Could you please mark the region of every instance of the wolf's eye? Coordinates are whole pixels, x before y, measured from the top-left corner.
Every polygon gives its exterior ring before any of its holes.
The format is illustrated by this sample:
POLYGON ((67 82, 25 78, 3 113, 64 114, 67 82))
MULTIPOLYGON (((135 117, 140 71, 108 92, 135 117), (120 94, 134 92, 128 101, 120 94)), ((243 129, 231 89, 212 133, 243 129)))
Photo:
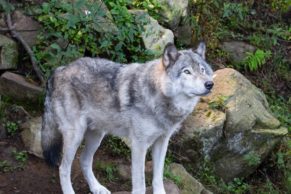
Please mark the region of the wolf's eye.
POLYGON ((190 71, 186 69, 187 70, 182 71, 186 74, 191 74, 191 72, 190 71))
POLYGON ((203 67, 199 68, 201 69, 201 73, 203 73, 204 75, 205 71, 205 68, 203 67))

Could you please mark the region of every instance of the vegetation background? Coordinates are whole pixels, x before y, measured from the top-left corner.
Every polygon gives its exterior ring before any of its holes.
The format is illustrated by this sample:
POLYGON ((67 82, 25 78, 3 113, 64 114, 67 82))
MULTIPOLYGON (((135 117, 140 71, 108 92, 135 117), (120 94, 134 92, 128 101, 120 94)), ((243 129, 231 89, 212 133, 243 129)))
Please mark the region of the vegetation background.
MULTIPOLYGON (((237 178, 227 184, 214 175, 212 168, 206 162, 199 172, 192 172, 204 185, 216 193, 291 193, 291 142, 290 138, 291 130, 291 15, 291 0, 261 0, 257 1, 251 0, 190 0, 190 13, 187 19, 193 30, 193 45, 200 40, 205 40, 208 48, 207 57, 210 63, 217 69, 228 67, 236 68, 267 95, 272 112, 289 131, 289 135, 284 140, 270 155, 252 175, 243 179, 237 178), (226 52, 221 49, 221 42, 227 40, 237 40, 249 43, 257 48, 256 52, 248 54, 242 63, 234 63, 226 52)), ((42 4, 29 1, 0 1, 0 10, 4 12, 10 12, 17 8, 24 9, 25 13, 32 16, 42 24, 42 31, 38 37, 38 43, 32 48, 36 60, 46 80, 53 69, 61 65, 65 65, 77 58, 84 56, 97 57, 105 57, 122 63, 141 62, 157 57, 154 53, 147 51, 144 47, 141 36, 143 29, 142 24, 136 24, 135 20, 128 10, 133 9, 143 9, 148 11, 152 17, 158 20, 161 16, 161 7, 156 0, 103 0, 107 7, 118 30, 111 33, 105 33, 99 25, 106 25, 95 18, 102 18, 106 13, 93 1, 85 1, 77 0, 73 2, 67 1, 47 0, 42 4), (83 10, 88 10, 91 14, 86 14, 83 10)), ((17 102, 4 96, 0 105, 0 116, 11 139, 16 138, 19 132, 17 122, 9 120, 4 110, 11 103, 23 104, 23 102, 17 102)), ((26 151, 15 151, 16 164, 10 164, 0 158, 0 171, 4 173, 24 168, 26 163, 29 158, 26 151)), ((117 155, 129 155, 129 150, 117 139, 110 137, 105 145, 105 149, 113 149, 117 155)), ((19 70, 26 75, 27 79, 37 80, 30 63, 27 54, 23 54, 21 59, 25 66, 19 70)), ((116 181, 113 175, 115 171, 113 165, 98 164, 97 166, 103 169, 109 182, 116 181)), ((41 113, 42 104, 42 98, 39 105, 31 107, 29 102, 24 103, 26 109, 41 113)), ((254 155, 247 158, 251 163, 261 160, 254 155)), ((165 172, 166 176, 178 183, 180 179, 165 172)), ((183 45, 177 38, 176 43, 180 49, 189 46, 183 45)), ((167 159, 169 163, 176 160, 170 153, 167 159)))

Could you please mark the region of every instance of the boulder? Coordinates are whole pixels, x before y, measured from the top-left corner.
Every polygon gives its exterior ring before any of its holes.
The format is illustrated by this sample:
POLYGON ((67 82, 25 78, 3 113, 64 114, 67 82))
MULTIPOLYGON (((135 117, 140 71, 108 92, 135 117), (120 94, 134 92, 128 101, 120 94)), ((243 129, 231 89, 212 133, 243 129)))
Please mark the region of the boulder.
POLYGON ((14 23, 14 29, 18 31, 18 32, 23 38, 30 47, 34 46, 37 40, 38 31, 40 30, 41 26, 40 24, 31 17, 24 14, 20 11, 15 11, 12 15, 13 25, 14 23))
POLYGON ((24 144, 29 153, 30 153, 38 157, 43 158, 42 152, 41 141, 41 134, 42 118, 40 117, 35 117, 37 118, 33 118, 22 125, 22 127, 20 127, 24 130, 21 133, 21 137, 24 144))
POLYGON ((36 102, 40 99, 39 98, 43 93, 43 89, 40 87, 27 81, 26 80, 23 76, 13 73, 9 72, 5 72, 0 78, 0 95, 3 95, 20 100, 28 100, 36 102))
MULTIPOLYGON (((130 180, 131 178, 131 166, 129 165, 123 164, 119 164, 117 167, 117 172, 120 177, 124 180, 130 180)), ((152 176, 152 161, 147 161, 145 165, 145 171, 146 177, 148 177, 152 176)))
POLYGON ((147 49, 158 55, 162 54, 163 50, 167 43, 171 42, 172 44, 174 41, 174 36, 172 31, 163 27, 159 24, 157 20, 153 19, 146 11, 140 10, 132 10, 130 11, 135 17, 135 19, 138 24, 142 24, 144 28, 144 32, 141 34, 146 49, 147 49))
POLYGON ((157 1, 161 6, 161 13, 162 17, 159 18, 159 22, 167 27, 172 30, 174 34, 178 41, 184 45, 190 46, 194 41, 193 38, 193 26, 191 26, 188 14, 189 1, 187 0, 157 0, 157 1))
MULTIPOLYGON (((169 181, 165 181, 164 184, 165 189, 167 194, 179 194, 181 193, 179 189, 173 182, 169 181)), ((154 188, 150 187, 147 187, 146 194, 151 194, 153 193, 152 190, 154 188)), ((131 192, 123 191, 119 192, 115 192, 112 194, 131 194, 131 192)))
POLYGON ((5 36, 0 34, 0 70, 7 69, 15 69, 17 68, 18 58, 18 47, 16 43, 11 39, 5 36))
POLYGON ((172 163, 169 167, 169 169, 170 173, 174 175, 176 177, 178 177, 182 185, 181 186, 182 189, 181 189, 180 193, 183 194, 212 194, 212 192, 208 191, 202 184, 188 173, 184 167, 180 164, 172 163))
POLYGON ((188 0, 157 0, 157 1, 161 6, 161 13, 162 17, 161 18, 163 23, 165 23, 172 29, 177 29, 177 28, 181 21, 184 16, 185 18, 188 14, 188 7, 189 3, 188 0))
POLYGON ((223 42, 221 46, 222 50, 229 54, 229 55, 231 59, 234 63, 242 63, 245 59, 247 57, 247 53, 253 53, 256 49, 255 47, 251 45, 241 41, 229 41, 227 42, 223 42))
POLYGON ((194 169, 198 169, 204 159, 208 159, 213 166, 216 174, 226 181, 229 181, 236 177, 244 177, 252 173, 280 140, 288 133, 287 129, 280 126, 280 122, 271 114, 265 95, 241 74, 233 69, 227 68, 215 72, 214 87, 211 95, 203 98, 194 111, 185 121, 181 130, 173 139, 173 143, 171 148, 175 152, 179 152, 183 161, 191 163, 194 169), (250 165, 250 161, 246 158, 251 155, 260 159, 254 164, 250 165))

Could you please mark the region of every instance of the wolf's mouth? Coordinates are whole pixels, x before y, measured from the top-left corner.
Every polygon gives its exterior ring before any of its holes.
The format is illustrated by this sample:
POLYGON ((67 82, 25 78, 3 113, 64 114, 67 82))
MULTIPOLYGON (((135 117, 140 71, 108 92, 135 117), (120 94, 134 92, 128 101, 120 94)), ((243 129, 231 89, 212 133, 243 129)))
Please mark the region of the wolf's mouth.
POLYGON ((211 94, 211 90, 209 90, 203 93, 198 94, 196 93, 192 93, 193 95, 198 96, 205 96, 209 94, 210 92, 211 94))

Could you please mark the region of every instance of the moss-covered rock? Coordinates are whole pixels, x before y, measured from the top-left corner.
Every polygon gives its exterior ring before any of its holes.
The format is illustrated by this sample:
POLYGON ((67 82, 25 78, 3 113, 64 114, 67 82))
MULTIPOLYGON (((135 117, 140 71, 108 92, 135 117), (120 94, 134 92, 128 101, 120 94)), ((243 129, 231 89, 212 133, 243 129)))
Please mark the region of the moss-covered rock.
POLYGON ((169 170, 173 176, 177 177, 180 180, 181 184, 180 188, 181 192, 181 194, 212 194, 212 192, 208 191, 202 184, 188 173, 184 167, 180 164, 173 163, 169 166, 169 170))
POLYGON ((16 43, 11 39, 5 36, 0 34, 0 70, 5 69, 15 69, 17 68, 18 58, 18 47, 16 43))
POLYGON ((225 180, 229 181, 236 177, 244 177, 252 173, 282 138, 282 137, 288 133, 286 128, 280 127, 280 123, 271 113, 265 95, 241 74, 233 69, 227 68, 215 72, 214 87, 211 95, 204 97, 198 105, 193 113, 184 123, 181 133, 174 138, 175 143, 172 147, 175 151, 183 149, 180 153, 185 160, 192 163, 193 168, 198 168, 202 161, 206 158, 210 160, 216 173, 225 180))
POLYGON ((173 44, 174 40, 174 35, 172 31, 161 26, 158 22, 158 21, 151 17, 146 11, 140 10, 131 10, 130 12, 134 15, 137 23, 144 25, 144 31, 141 35, 146 49, 153 52, 158 56, 162 54, 163 50, 167 43, 172 42, 173 44))

